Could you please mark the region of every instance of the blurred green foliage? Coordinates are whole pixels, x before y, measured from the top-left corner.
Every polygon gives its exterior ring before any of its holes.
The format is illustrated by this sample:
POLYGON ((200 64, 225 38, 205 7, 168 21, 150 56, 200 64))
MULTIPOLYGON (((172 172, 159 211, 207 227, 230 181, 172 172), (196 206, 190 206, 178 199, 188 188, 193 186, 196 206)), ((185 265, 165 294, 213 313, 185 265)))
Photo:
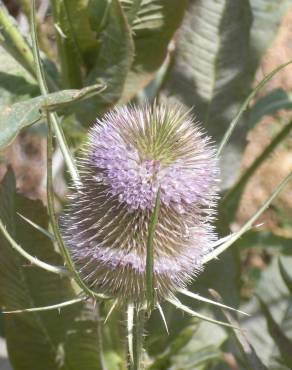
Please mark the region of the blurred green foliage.
MULTIPOLYGON (((133 0, 49 0, 49 22, 55 34, 54 40, 46 40, 46 35, 39 33, 42 60, 50 93, 46 98, 40 95, 30 40, 25 37, 20 26, 0 0, 0 149, 10 144, 21 130, 44 121, 43 114, 46 109, 58 112, 70 147, 73 151, 79 146, 93 121, 115 105, 157 99, 179 100, 194 111, 198 118, 217 143, 221 140, 229 124, 252 89, 252 82, 261 57, 276 35, 282 17, 292 4, 291 0, 133 0)), ((238 369, 260 369, 287 370, 292 368, 292 332, 291 265, 292 243, 291 239, 252 229, 217 261, 210 262, 204 273, 193 283, 192 290, 208 296, 208 288, 217 289, 226 304, 245 309, 252 316, 238 321, 247 332, 247 337, 243 340, 224 328, 185 317, 170 305, 163 306, 170 333, 166 334, 158 313, 154 312, 146 327, 148 334, 144 356, 145 368, 155 370, 208 370, 231 369, 230 361, 237 364, 238 369), (252 293, 247 297, 241 296, 243 259, 250 248, 265 250, 271 260, 265 270, 257 269, 253 280, 252 293), (247 356, 246 348, 253 348, 254 354, 247 356)), ((106 367, 111 370, 128 368, 125 352, 125 316, 122 310, 115 311, 107 324, 100 328, 100 321, 110 309, 110 303, 102 304, 98 316, 90 301, 60 310, 4 317, 4 329, 11 363, 15 370, 99 370, 98 329, 102 332, 104 341, 102 350, 106 367)), ((218 227, 219 233, 228 233, 234 220, 244 187, 254 172, 290 132, 291 122, 241 178, 237 178, 240 159, 244 148, 246 134, 263 116, 284 109, 291 109, 291 94, 279 89, 258 100, 242 118, 221 159, 223 182, 222 190, 229 190, 219 207, 218 227)), ((16 253, 0 234, 0 307, 11 309, 43 306, 61 302, 76 296, 76 286, 70 279, 58 277, 30 266, 16 253)), ((55 245, 18 216, 19 212, 44 228, 48 227, 47 209, 40 202, 27 199, 16 192, 14 174, 9 170, 0 187, 0 216, 12 236, 31 254, 54 264, 63 264, 55 245)), ((205 305, 185 299, 192 307, 220 318, 222 313, 205 305)), ((30 14, 30 1, 17 0, 25 15, 30 14)), ((42 28, 38 19, 38 32, 42 28)))

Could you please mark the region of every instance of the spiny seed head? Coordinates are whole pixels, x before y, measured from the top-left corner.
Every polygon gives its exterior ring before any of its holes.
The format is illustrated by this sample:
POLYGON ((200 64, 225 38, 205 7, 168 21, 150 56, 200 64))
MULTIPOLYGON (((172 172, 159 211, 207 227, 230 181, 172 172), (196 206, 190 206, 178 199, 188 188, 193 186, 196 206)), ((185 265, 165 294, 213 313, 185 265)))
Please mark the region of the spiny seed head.
POLYGON ((207 254, 216 238, 211 222, 213 217, 217 191, 218 171, 214 150, 209 140, 196 125, 189 113, 179 106, 157 105, 150 106, 118 108, 108 113, 91 128, 88 144, 80 160, 81 178, 81 186, 72 193, 70 206, 61 220, 62 232, 75 264, 85 282, 95 291, 125 300, 144 301, 146 293, 146 253, 149 224, 155 205, 158 189, 160 189, 161 206, 153 244, 154 252, 154 276, 155 296, 157 300, 166 298, 177 289, 186 285, 201 269, 203 256, 207 254))

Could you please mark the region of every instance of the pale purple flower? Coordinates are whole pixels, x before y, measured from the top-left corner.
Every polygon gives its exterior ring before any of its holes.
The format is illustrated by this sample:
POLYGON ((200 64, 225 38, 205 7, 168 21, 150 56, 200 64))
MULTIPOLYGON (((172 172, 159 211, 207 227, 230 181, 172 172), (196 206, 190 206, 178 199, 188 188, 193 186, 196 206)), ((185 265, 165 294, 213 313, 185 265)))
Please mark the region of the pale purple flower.
POLYGON ((126 300, 144 301, 146 292, 145 281, 146 249, 149 221, 154 208, 158 189, 161 194, 161 207, 154 240, 154 281, 157 300, 166 298, 173 292, 187 284, 202 269, 202 259, 209 251, 216 238, 212 224, 216 202, 218 170, 214 149, 210 143, 210 139, 205 135, 187 112, 179 106, 161 105, 150 106, 118 108, 108 113, 94 125, 90 132, 89 141, 80 161, 81 177, 80 187, 73 192, 70 205, 61 222, 62 232, 75 264, 85 282, 95 291, 126 300))

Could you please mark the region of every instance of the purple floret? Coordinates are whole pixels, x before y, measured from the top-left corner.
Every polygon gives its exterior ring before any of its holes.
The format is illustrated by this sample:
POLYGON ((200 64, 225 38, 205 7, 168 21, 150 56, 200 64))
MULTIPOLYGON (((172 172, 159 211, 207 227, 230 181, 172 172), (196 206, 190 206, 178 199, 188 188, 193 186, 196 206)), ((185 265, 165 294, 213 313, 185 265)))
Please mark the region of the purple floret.
POLYGON ((202 268, 202 258, 209 251, 216 237, 212 224, 215 211, 218 177, 218 169, 214 150, 208 139, 193 121, 192 117, 181 108, 176 106, 156 105, 152 107, 146 105, 142 108, 129 107, 119 108, 107 114, 91 129, 89 142, 81 160, 81 185, 72 195, 71 204, 63 218, 61 224, 64 237, 73 259, 84 280, 96 291, 124 299, 134 299, 142 302, 145 298, 145 280, 146 248, 149 223, 159 188, 161 193, 161 208, 154 241, 154 271, 156 298, 161 300, 189 282, 202 268))

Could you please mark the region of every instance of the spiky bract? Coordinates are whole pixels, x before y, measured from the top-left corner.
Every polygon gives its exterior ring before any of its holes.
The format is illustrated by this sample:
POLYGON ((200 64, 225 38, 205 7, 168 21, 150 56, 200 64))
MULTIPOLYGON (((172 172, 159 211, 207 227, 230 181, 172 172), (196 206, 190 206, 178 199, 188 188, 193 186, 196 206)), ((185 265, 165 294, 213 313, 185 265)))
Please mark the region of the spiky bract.
POLYGON ((215 237, 211 224, 215 204, 218 175, 218 170, 214 150, 208 139, 196 125, 190 115, 178 106, 158 105, 150 106, 146 105, 142 108, 129 107, 119 108, 106 114, 91 130, 88 144, 80 162, 81 174, 81 186, 73 192, 70 206, 62 220, 62 232, 75 264, 85 282, 95 291, 127 300, 142 302, 145 298, 146 288, 145 284, 146 250, 149 222, 153 210, 158 189, 161 194, 161 207, 154 240, 154 279, 156 300, 165 299, 178 288, 184 286, 201 268, 201 259, 210 249, 215 237))

